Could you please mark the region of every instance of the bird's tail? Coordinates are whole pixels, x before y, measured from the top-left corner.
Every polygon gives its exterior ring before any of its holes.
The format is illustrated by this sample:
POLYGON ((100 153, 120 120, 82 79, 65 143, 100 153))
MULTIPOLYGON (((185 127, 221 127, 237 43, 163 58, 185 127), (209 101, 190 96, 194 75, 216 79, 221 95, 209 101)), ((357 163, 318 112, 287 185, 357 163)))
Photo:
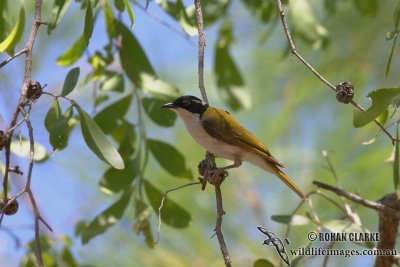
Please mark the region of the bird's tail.
POLYGON ((273 173, 279 178, 296 193, 299 197, 303 199, 307 199, 306 195, 302 192, 288 176, 282 171, 278 168, 274 166, 272 168, 274 172, 273 173))
POLYGON ((303 199, 307 199, 306 195, 301 191, 287 175, 276 166, 274 162, 270 162, 269 159, 264 158, 260 157, 256 156, 258 157, 251 157, 247 159, 246 160, 263 169, 274 174, 279 178, 288 186, 299 196, 303 199))

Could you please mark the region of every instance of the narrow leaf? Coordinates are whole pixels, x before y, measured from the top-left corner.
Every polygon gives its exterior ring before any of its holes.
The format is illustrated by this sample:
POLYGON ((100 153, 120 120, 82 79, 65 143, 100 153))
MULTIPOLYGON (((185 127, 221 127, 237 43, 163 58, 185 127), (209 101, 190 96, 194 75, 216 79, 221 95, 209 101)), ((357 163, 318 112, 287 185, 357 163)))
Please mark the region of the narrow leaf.
POLYGON ((78 111, 80 116, 81 128, 84 139, 89 148, 101 159, 112 166, 117 169, 124 169, 124 163, 120 155, 107 138, 93 119, 82 109, 77 105, 75 105, 78 111))
POLYGON ((129 203, 131 196, 131 191, 127 191, 129 192, 124 193, 120 199, 93 219, 81 232, 82 243, 87 244, 90 240, 98 235, 103 233, 110 227, 120 220, 129 203))
POLYGON ((102 90, 109 91, 109 90, 117 92, 122 92, 124 91, 125 83, 124 79, 123 74, 117 72, 109 71, 105 71, 100 83, 100 89, 102 90))
POLYGON ((190 170, 186 168, 186 164, 184 156, 173 146, 158 140, 148 139, 147 141, 148 147, 158 162, 166 171, 175 176, 184 178, 193 179, 192 174, 190 170))
POLYGON ((155 72, 153 68, 144 51, 134 36, 129 29, 123 24, 119 21, 115 21, 118 32, 122 35, 121 45, 118 47, 121 64, 125 72, 128 77, 136 86, 141 87, 141 80, 140 73, 146 73, 152 76, 156 76, 155 72))
POLYGON ((73 110, 70 106, 55 123, 51 129, 49 137, 50 143, 52 146, 54 151, 58 151, 63 149, 67 147, 71 128, 68 123, 70 119, 71 119, 73 114, 73 110))
POLYGON ((75 67, 68 72, 66 77, 64 81, 63 90, 62 88, 61 96, 66 96, 73 91, 76 86, 77 85, 80 73, 80 69, 79 67, 75 67))
POLYGON ((89 44, 90 39, 92 35, 94 26, 94 20, 93 13, 91 5, 91 1, 89 0, 87 5, 85 16, 85 20, 83 36, 85 46, 86 48, 89 44))
MULTIPOLYGON (((22 157, 29 158, 30 154, 30 144, 29 140, 25 139, 21 139, 23 140, 16 140, 11 142, 11 152, 20 157, 22 157)), ((34 148, 35 152, 33 158, 35 162, 43 162, 48 159, 48 155, 45 147, 37 142, 35 142, 34 148)))
MULTIPOLYGON (((173 227, 178 228, 182 228, 187 227, 192 219, 190 213, 183 208, 175 202, 167 198, 164 202, 161 212, 161 219, 167 224, 173 227)), ((148 181, 144 179, 144 184, 146 193, 148 198, 151 205, 157 214, 160 206, 163 195, 159 189, 158 189, 148 181)))
POLYGON ((106 133, 110 133, 118 126, 118 122, 122 120, 129 108, 131 104, 132 94, 129 94, 106 107, 97 114, 94 119, 97 124, 98 124, 102 131, 106 133))
POLYGON ((130 27, 133 28, 134 24, 135 17, 132 9, 128 0, 124 0, 125 5, 127 9, 128 14, 131 21, 131 23, 130 27))
POLYGON ((61 66, 68 66, 76 62, 82 55, 85 49, 84 40, 82 35, 76 42, 59 57, 57 58, 56 63, 61 66))
POLYGON ((59 103, 58 98, 55 98, 46 115, 45 120, 45 127, 48 132, 50 132, 55 122, 57 121, 61 114, 61 108, 59 103))
POLYGON ((6 51, 11 54, 13 54, 13 50, 16 45, 21 38, 24 30, 25 20, 25 16, 24 1, 21 1, 21 4, 18 21, 10 33, 5 40, 3 40, 0 44, 0 52, 4 52, 6 51))
POLYGON ((381 88, 383 89, 378 89, 369 93, 368 96, 372 101, 372 105, 364 112, 357 110, 353 110, 353 126, 357 128, 364 126, 375 119, 386 109, 387 109, 390 104, 395 102, 400 96, 400 88, 381 88))
POLYGON ((251 106, 251 102, 250 95, 244 87, 244 81, 239 69, 230 54, 229 49, 230 45, 233 41, 232 30, 232 26, 230 21, 226 20, 221 27, 216 45, 214 64, 214 71, 218 88, 218 92, 231 109, 237 110, 243 107, 248 108, 251 106))
POLYGON ((387 80, 388 76, 390 70, 392 59, 394 52, 395 47, 397 42, 398 34, 395 34, 392 44, 391 50, 389 55, 386 67, 386 69, 385 76, 387 80))
POLYGON ((309 224, 309 220, 305 217, 300 215, 294 214, 296 215, 275 215, 271 216, 271 219, 274 221, 285 224, 296 225, 305 225, 309 224))
POLYGON ((103 9, 104 15, 104 19, 108 36, 111 39, 116 36, 116 32, 114 18, 114 14, 111 8, 108 3, 108 1, 106 1, 105 0, 103 9))
POLYGON ((166 111, 160 108, 161 105, 166 103, 166 101, 164 100, 159 99, 155 98, 143 98, 142 100, 142 104, 146 113, 151 119, 153 121, 160 126, 169 127, 173 126, 175 122, 177 115, 173 112, 164 112, 166 111))
POLYGON ((146 244, 149 248, 154 248, 155 243, 154 240, 151 229, 150 219, 152 211, 151 212, 151 207, 139 199, 135 199, 135 221, 133 229, 135 233, 139 235, 141 232, 144 235, 146 244))
POLYGON ((130 160, 125 164, 125 168, 123 170, 119 170, 112 168, 108 169, 103 175, 99 183, 100 188, 107 193, 116 193, 125 189, 129 187, 139 172, 139 162, 136 160, 130 160))
POLYGON ((47 33, 50 35, 54 29, 55 29, 62 18, 65 14, 69 7, 72 0, 54 0, 54 2, 52 10, 51 18, 47 27, 47 33))

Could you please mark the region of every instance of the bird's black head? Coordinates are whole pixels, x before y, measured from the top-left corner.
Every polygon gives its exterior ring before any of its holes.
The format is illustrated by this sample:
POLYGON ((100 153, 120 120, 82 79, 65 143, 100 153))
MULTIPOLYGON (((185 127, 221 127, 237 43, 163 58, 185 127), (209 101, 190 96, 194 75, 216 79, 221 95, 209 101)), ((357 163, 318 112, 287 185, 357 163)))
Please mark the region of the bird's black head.
POLYGON ((165 104, 160 107, 163 108, 167 108, 172 109, 181 108, 186 110, 192 113, 196 113, 201 115, 207 108, 208 104, 203 103, 200 99, 194 96, 187 95, 177 98, 174 102, 165 104))

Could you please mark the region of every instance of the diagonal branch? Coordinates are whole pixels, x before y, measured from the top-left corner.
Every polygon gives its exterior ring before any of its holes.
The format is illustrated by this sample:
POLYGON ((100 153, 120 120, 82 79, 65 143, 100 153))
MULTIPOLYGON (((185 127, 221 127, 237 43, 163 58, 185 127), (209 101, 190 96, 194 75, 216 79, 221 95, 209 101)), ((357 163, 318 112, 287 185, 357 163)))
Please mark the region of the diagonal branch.
MULTIPOLYGON (((336 87, 333 85, 327 80, 319 73, 298 53, 296 49, 288 27, 288 22, 287 24, 285 13, 284 13, 282 5, 281 0, 275 0, 278 9, 285 34, 286 35, 289 46, 290 46, 291 54, 298 58, 301 62, 303 64, 320 80, 325 84, 331 89, 336 92, 336 87)), ((374 121, 379 128, 390 138, 392 142, 397 141, 399 141, 392 134, 388 132, 384 126, 376 119, 374 119, 374 121)), ((355 107, 361 111, 365 111, 366 110, 354 101, 352 100, 349 102, 355 107)))
POLYGON ((337 195, 345 197, 345 198, 368 208, 370 208, 377 211, 381 213, 384 213, 392 216, 398 219, 400 219, 400 211, 397 210, 377 202, 365 199, 355 194, 346 191, 336 187, 317 181, 313 181, 313 184, 320 188, 331 191, 337 194, 337 195))

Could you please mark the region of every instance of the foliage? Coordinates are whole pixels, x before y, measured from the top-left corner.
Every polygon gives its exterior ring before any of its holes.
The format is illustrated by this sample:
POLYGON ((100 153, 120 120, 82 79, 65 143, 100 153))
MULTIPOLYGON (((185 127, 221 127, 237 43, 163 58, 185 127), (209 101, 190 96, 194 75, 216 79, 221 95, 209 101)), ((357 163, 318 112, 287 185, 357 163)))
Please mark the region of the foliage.
MULTIPOLYGON (((178 135, 178 142, 169 141, 166 133, 175 123, 177 115, 160 110, 159 106, 186 92, 176 78, 189 73, 172 65, 173 76, 155 64, 153 48, 144 46, 138 28, 146 28, 137 17, 142 3, 125 0, 105 1, 93 0, 54 0, 51 8, 42 10, 48 20, 46 41, 53 42, 64 30, 70 46, 57 55, 55 62, 59 67, 65 67, 63 84, 41 96, 33 106, 45 103, 44 97, 51 99, 41 117, 52 152, 50 157, 45 145, 35 142, 35 161, 51 165, 56 151, 62 157, 79 137, 97 158, 109 165, 99 176, 98 186, 114 200, 96 214, 80 215, 85 218, 76 225, 76 236, 88 246, 119 222, 128 224, 136 235, 144 235, 144 245, 152 249, 155 245, 154 228, 163 192, 172 185, 196 178, 194 171, 200 158, 178 135), (68 30, 68 23, 75 14, 81 17, 75 38, 68 30), (91 92, 91 103, 87 103, 87 91, 91 92), (81 138, 75 129, 79 123, 81 130, 81 138), (107 37, 102 39, 96 35, 100 31, 107 37), (173 176, 176 180, 165 178, 173 176)), ((222 102, 229 110, 236 111, 254 108, 259 122, 265 118, 278 120, 276 127, 265 130, 265 136, 272 140, 277 136, 294 140, 288 143, 297 149, 302 135, 317 140, 313 151, 329 146, 333 149, 338 142, 327 137, 303 133, 307 127, 333 128, 322 119, 315 123, 301 117, 301 124, 296 122, 296 111, 309 113, 306 108, 323 109, 329 94, 317 92, 322 86, 298 78, 290 79, 288 75, 298 75, 301 70, 282 69, 276 52, 287 53, 288 49, 276 48, 275 40, 266 37, 274 34, 284 39, 281 29, 273 31, 280 20, 274 1, 268 0, 247 1, 207 0, 202 2, 206 31, 215 35, 208 44, 211 49, 211 75, 215 84, 207 86, 210 92, 214 85, 222 102), (248 37, 241 23, 242 12, 253 17, 252 26, 256 29, 252 39, 264 40, 262 44, 256 42, 255 51, 261 47, 274 52, 265 54, 247 51, 245 56, 234 49, 248 37), (255 64, 260 64, 260 68, 245 65, 248 55, 253 55, 255 64), (265 85, 266 80, 280 80, 275 83, 269 82, 265 85), (283 93, 277 90, 267 88, 283 88, 283 93)), ((338 12, 358 11, 360 20, 373 18, 377 20, 379 9, 390 6, 379 1, 337 1, 325 0, 323 4, 316 1, 292 0, 283 7, 288 11, 288 20, 295 39, 303 50, 309 50, 323 58, 339 51, 337 37, 331 34, 335 25, 343 26, 338 21, 338 12)), ((364 112, 353 110, 353 126, 361 129, 351 130, 352 136, 341 134, 358 144, 371 133, 371 121, 378 120, 386 127, 398 121, 398 108, 399 91, 398 84, 385 84, 380 74, 376 81, 365 87, 370 89, 371 106, 364 112)), ((26 7, 23 1, 14 8, 15 1, 0 1, 0 52, 12 55, 22 47, 27 37, 25 21, 32 12, 32 5, 26 7), (16 17, 10 20, 9 13, 16 17)), ((198 207, 193 196, 185 197, 174 195, 166 200, 161 216, 163 223, 183 231, 173 232, 176 239, 186 231, 181 229, 206 220, 208 208, 198 207)), ((271 220, 290 226, 331 231, 346 231, 350 220, 339 220, 335 213, 323 222, 319 222, 313 211, 326 215, 317 203, 315 208, 305 205, 309 210, 301 209, 295 214, 272 215, 271 220)), ((197 34, 194 6, 183 1, 156 0, 147 2, 149 12, 157 5, 160 14, 180 27, 177 31, 186 38, 197 34)), ((59 247, 43 234, 43 251, 47 266, 81 266, 74 255, 72 243, 63 241, 59 247)), ((385 76, 391 80, 390 68, 398 68, 395 60, 399 28, 400 1, 394 9, 393 28, 387 35, 386 41, 392 41, 391 49, 379 47, 384 53, 388 52, 385 76)), ((343 149, 337 157, 352 162, 351 172, 363 177, 368 172, 363 169, 371 163, 357 159, 363 155, 359 150, 372 148, 343 149)), ((29 137, 23 132, 20 139, 14 138, 11 148, 14 156, 29 158, 29 137)), ((397 193, 399 182, 399 144, 395 142, 393 179, 397 193)), ((340 70, 335 79, 356 77, 340 72, 342 62, 332 61, 335 66, 320 64, 320 68, 328 73, 331 67, 340 70)), ((330 138, 351 126, 351 120, 343 119, 336 123, 341 125, 329 133, 330 138)), ((21 262, 20 266, 33 266, 34 260, 31 245, 21 262)), ((259 255, 253 259, 255 266, 276 266, 277 260, 257 259, 259 255)), ((243 200, 243 195, 236 196, 232 189, 225 197, 224 201, 243 200)), ((368 231, 372 226, 350 224, 352 231, 368 231)), ((350 33, 346 45, 358 43, 360 37, 350 33)), ((202 234, 211 232, 211 226, 207 224, 202 228, 193 228, 202 234)), ((182 243, 196 247, 190 236, 182 243)), ((230 230, 234 239, 243 241, 236 231, 230 230)), ((180 245, 172 244, 176 250, 169 253, 179 253, 180 245)), ((345 118, 344 111, 329 106, 345 118)), ((382 35, 382 30, 375 29, 373 36, 382 35)), ((368 144, 372 147, 377 139, 376 135, 368 144)), ((313 169, 314 178, 322 171, 313 169)), ((389 142, 376 141, 390 148, 389 142)), ((266 252, 261 245, 254 250, 266 252)), ((370 177, 372 183, 382 177, 370 177)), ((196 83, 191 80, 188 84, 194 88, 196 83)), ((177 33, 169 38, 181 38, 177 33)), ((363 91, 358 90, 355 95, 363 95, 363 91)), ((198 95, 197 91, 191 89, 190 93, 198 95)), ((238 181, 238 189, 245 182, 238 181)), ((245 199, 245 203, 250 205, 252 201, 245 199)), ((359 81, 360 88, 366 85, 359 81)), ((392 190, 384 187, 383 192, 392 190)), ((380 150, 376 155, 386 153, 380 150)), ((70 160, 79 160, 79 156, 70 160)), ((170 40, 159 40, 166 43, 170 40)), ((368 247, 372 244, 361 244, 368 247)))

